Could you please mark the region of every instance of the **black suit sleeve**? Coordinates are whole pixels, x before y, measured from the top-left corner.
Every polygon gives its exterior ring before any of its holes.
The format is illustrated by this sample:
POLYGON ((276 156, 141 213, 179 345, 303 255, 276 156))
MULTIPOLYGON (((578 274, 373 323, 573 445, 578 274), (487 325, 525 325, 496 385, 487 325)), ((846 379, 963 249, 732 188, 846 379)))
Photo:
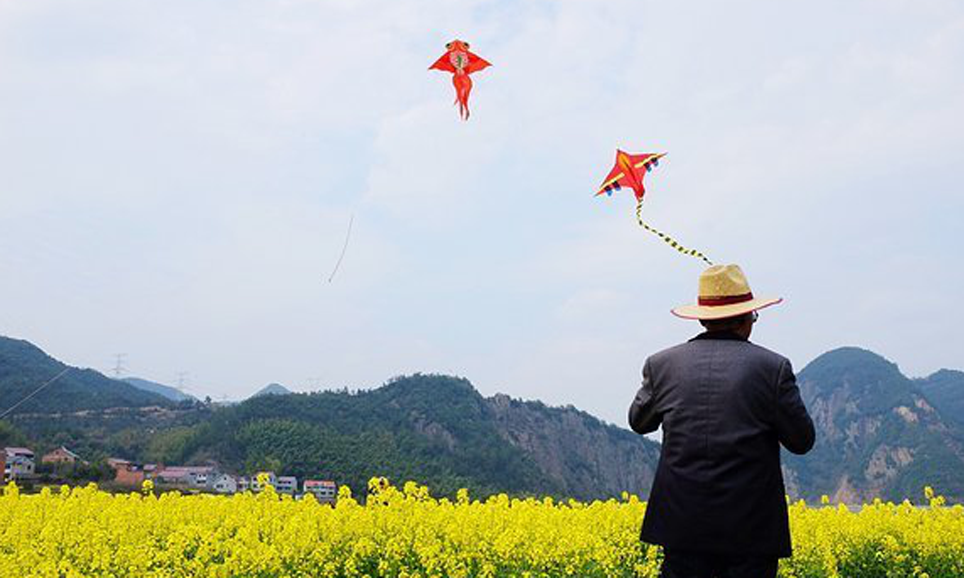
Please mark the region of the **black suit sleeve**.
POLYGON ((815 440, 815 432, 812 420, 802 400, 791 365, 788 360, 784 360, 780 366, 776 388, 776 397, 775 428, 780 442, 786 449, 795 454, 805 454, 813 447, 815 440))
POLYGON ((638 391, 629 410, 629 425, 636 433, 645 434, 655 431, 661 423, 661 415, 656 410, 656 396, 650 370, 650 364, 648 358, 644 364, 642 374, 643 378, 641 387, 638 391))

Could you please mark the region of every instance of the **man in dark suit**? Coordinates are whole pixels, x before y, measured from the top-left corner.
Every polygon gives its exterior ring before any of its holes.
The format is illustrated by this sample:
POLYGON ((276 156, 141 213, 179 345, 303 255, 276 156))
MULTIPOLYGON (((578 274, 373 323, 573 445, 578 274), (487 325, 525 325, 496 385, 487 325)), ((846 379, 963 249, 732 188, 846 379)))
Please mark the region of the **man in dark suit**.
POLYGON ((630 427, 640 434, 652 433, 662 424, 662 451, 641 531, 641 540, 664 546, 663 578, 771 578, 776 575, 778 558, 792 555, 785 489, 780 466, 780 445, 799 455, 811 450, 815 437, 814 426, 801 398, 789 360, 748 340, 759 309, 779 303, 782 299, 754 297, 738 265, 721 265, 708 268, 700 277, 698 303, 672 310, 679 317, 700 320, 706 331, 691 340, 651 356, 644 363, 642 384, 629 410, 630 427))

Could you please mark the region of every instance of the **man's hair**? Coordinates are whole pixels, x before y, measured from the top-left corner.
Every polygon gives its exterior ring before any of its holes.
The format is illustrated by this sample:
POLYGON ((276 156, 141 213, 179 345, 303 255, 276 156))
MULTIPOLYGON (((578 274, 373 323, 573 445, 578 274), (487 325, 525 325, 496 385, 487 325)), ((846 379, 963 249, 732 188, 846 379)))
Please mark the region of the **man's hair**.
POLYGON ((700 322, 706 330, 711 332, 726 331, 734 331, 743 325, 748 318, 752 317, 753 312, 744 314, 720 319, 700 320, 700 322))

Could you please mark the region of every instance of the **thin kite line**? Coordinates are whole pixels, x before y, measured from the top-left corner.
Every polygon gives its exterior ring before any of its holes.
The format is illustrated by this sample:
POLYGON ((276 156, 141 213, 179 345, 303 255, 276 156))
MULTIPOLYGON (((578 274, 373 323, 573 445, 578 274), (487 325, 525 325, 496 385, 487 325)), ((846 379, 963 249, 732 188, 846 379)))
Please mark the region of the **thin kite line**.
POLYGON ((348 247, 349 242, 352 230, 354 216, 352 213, 350 220, 343 248, 335 266, 334 269, 328 279, 328 282, 331 283, 335 275, 339 269, 348 247))
POLYGON ((45 383, 1 414, 0 415, 0 419, 2 419, 8 415, 21 405, 33 397, 45 388, 56 381, 65 374, 72 368, 69 366, 45 383))

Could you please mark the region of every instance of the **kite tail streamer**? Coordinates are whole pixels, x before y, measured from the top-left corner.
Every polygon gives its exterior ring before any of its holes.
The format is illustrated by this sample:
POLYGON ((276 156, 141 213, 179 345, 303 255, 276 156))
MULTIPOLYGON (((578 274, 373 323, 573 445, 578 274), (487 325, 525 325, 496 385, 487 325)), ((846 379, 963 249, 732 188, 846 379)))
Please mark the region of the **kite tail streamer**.
POLYGON ((339 269, 346 252, 351 235, 354 216, 352 213, 350 219, 346 236, 342 251, 332 272, 328 279, 328 282, 331 283, 335 275, 339 269))
POLYGON ((681 253, 687 255, 699 258, 712 267, 713 263, 703 253, 695 249, 687 249, 674 239, 660 231, 653 228, 643 221, 641 215, 642 204, 640 199, 637 203, 636 212, 637 220, 640 226, 659 237, 665 242, 681 253))

